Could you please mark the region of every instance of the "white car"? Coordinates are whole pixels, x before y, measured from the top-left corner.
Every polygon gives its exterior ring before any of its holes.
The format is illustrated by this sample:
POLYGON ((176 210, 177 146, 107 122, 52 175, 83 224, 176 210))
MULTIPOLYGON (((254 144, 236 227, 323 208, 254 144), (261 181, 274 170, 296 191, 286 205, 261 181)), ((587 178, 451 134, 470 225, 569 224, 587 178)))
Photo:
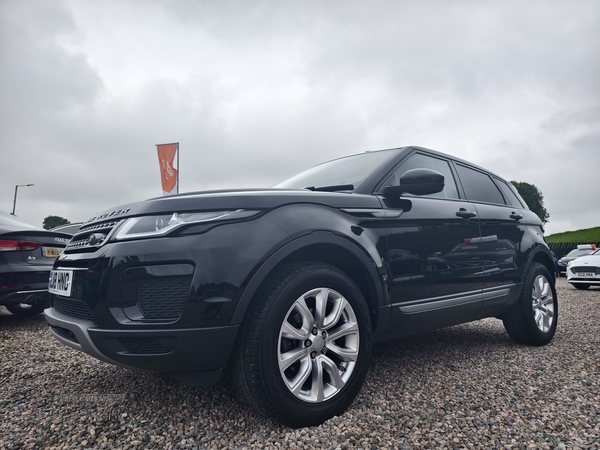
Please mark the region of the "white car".
POLYGON ((592 285, 596 285, 600 286, 600 249, 589 255, 580 257, 579 257, 569 262, 567 266, 567 281, 577 289, 587 289, 592 285))
POLYGON ((596 249, 595 244, 581 244, 571 251, 565 256, 559 259, 557 267, 559 277, 560 276, 566 276, 567 266, 569 262, 574 260, 580 257, 592 254, 596 249))

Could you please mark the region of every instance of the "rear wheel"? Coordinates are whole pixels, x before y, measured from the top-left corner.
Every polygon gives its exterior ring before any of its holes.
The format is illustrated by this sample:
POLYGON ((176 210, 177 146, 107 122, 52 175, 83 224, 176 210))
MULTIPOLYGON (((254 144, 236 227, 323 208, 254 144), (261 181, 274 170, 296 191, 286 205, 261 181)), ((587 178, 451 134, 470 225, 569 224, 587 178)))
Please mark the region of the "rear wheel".
POLYGON ((360 390, 369 367, 372 343, 370 318, 364 298, 360 290, 346 274, 332 266, 320 263, 299 263, 285 267, 270 280, 260 294, 254 307, 244 324, 234 358, 233 377, 239 393, 250 405, 269 418, 293 427, 317 425, 328 419, 345 411, 360 390))
POLYGON ((579 290, 587 290, 590 286, 590 284, 584 284, 576 283, 572 283, 572 286, 579 290))
POLYGON ((555 334, 558 316, 558 305, 556 291, 549 272, 546 267, 539 263, 532 263, 524 280, 523 287, 519 300, 511 312, 503 317, 503 321, 506 331, 513 340, 518 343, 532 345, 544 345, 550 342, 555 334))

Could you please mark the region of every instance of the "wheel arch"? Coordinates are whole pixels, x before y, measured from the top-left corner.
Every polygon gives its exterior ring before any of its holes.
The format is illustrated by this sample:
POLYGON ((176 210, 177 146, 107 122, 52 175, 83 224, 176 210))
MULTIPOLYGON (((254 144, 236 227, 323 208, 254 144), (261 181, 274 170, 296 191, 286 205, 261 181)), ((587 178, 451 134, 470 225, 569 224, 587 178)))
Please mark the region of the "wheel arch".
POLYGON ((532 253, 529 258, 525 274, 528 270, 532 263, 536 262, 540 263, 546 267, 551 275, 553 284, 554 284, 556 280, 556 276, 554 263, 551 255, 549 250, 545 246, 539 245, 532 253))
POLYGON ((297 238, 283 246, 271 255, 260 267, 249 281, 239 300, 231 320, 231 324, 240 324, 243 320, 257 292, 277 267, 289 263, 304 261, 311 261, 327 263, 343 271, 356 283, 365 298, 371 316, 373 331, 377 328, 378 308, 384 303, 384 291, 381 277, 375 263, 368 253, 351 240, 328 231, 316 231, 310 234, 297 238))

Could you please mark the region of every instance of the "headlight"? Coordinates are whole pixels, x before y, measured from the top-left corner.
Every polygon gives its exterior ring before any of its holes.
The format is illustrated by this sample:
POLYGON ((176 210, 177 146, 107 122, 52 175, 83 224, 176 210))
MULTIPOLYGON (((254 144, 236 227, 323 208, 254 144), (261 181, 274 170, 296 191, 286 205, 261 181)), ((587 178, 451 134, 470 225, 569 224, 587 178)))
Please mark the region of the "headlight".
POLYGON ((142 238, 161 236, 166 234, 179 227, 189 224, 211 222, 227 219, 243 218, 250 217, 258 213, 258 211, 245 211, 241 209, 233 211, 219 211, 188 213, 175 213, 164 215, 137 217, 127 219, 117 232, 113 239, 120 240, 142 238))

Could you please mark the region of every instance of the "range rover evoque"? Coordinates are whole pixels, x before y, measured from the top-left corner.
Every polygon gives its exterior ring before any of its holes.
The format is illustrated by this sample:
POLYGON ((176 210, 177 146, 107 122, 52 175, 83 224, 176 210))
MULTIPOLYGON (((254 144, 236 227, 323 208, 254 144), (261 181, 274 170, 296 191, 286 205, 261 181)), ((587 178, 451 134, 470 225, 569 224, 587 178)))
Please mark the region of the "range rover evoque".
POLYGON ((61 342, 111 364, 160 373, 164 377, 187 383, 214 384, 229 366, 237 390, 247 403, 268 417, 291 426, 312 426, 345 411, 358 393, 368 370, 373 342, 432 330, 489 317, 501 318, 509 336, 517 343, 540 346, 550 342, 556 330, 558 309, 552 256, 543 239, 542 222, 527 206, 513 186, 492 173, 460 159, 419 147, 406 147, 359 154, 330 161, 303 172, 271 188, 198 192, 157 198, 112 209, 86 222, 54 264, 49 286, 53 306, 44 312, 52 333, 61 342))

